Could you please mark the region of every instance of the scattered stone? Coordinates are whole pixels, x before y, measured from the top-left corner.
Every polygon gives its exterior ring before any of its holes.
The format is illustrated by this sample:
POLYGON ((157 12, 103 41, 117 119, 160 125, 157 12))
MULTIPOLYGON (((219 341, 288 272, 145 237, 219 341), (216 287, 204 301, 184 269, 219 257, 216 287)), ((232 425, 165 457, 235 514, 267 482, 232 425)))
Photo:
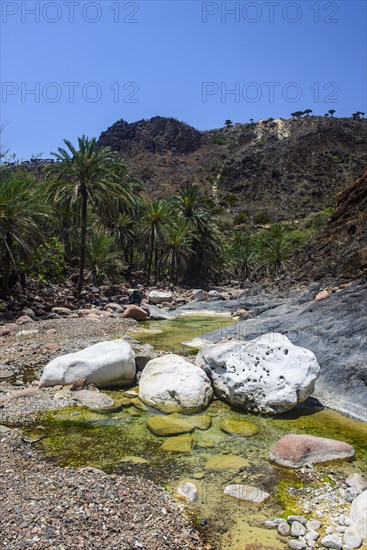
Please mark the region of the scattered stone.
POLYGON ((19 390, 15 390, 2 397, 0 397, 0 403, 1 403, 15 399, 26 397, 32 397, 38 394, 38 389, 34 387, 30 387, 23 389, 19 390))
POLYGON ((303 434, 288 434, 279 440, 273 447, 270 452, 270 459, 278 464, 289 467, 296 468, 317 463, 335 460, 346 460, 351 459, 354 455, 354 450, 352 446, 347 443, 335 440, 303 434))
POLYGON ((306 522, 306 527, 308 531, 312 531, 320 529, 322 525, 321 521, 317 520, 310 520, 306 522))
POLYGON ((331 292, 327 290, 323 290, 318 293, 315 298, 316 301, 321 301, 329 297, 331 293, 331 292))
POLYGON ((149 361, 142 373, 139 385, 139 397, 145 404, 164 412, 183 412, 188 413, 195 412, 207 406, 211 401, 213 394, 212 387, 209 379, 204 371, 178 355, 170 354, 149 361))
POLYGON ((50 351, 55 352, 59 351, 61 349, 59 345, 55 343, 46 343, 45 348, 46 349, 50 351))
POLYGON ((172 293, 168 291, 165 291, 151 290, 148 296, 148 299, 149 303, 154 304, 159 304, 163 302, 172 302, 173 298, 173 297, 172 293))
POLYGON ((137 321, 145 321, 148 317, 148 316, 147 312, 138 306, 132 304, 127 306, 122 315, 123 318, 129 318, 133 319, 137 321))
POLYGON ((296 521, 302 524, 302 525, 306 525, 307 520, 306 519, 304 516, 296 515, 291 515, 289 516, 288 517, 288 522, 291 523, 295 522, 296 521))
POLYGON ((193 445, 193 440, 190 435, 184 434, 186 435, 175 436, 177 437, 171 437, 165 441, 162 445, 162 450, 169 452, 187 453, 191 452, 193 445))
POLYGON ((356 489, 359 493, 367 489, 367 481, 358 473, 352 473, 346 480, 346 484, 350 487, 356 489))
POLYGON ((276 333, 269 333, 249 342, 226 342, 204 346, 200 351, 197 357, 197 365, 204 367, 212 381, 215 393, 218 398, 234 406, 259 413, 270 414, 277 414, 290 410, 299 403, 305 401, 313 391, 320 372, 320 368, 315 356, 310 350, 293 345, 286 336, 276 333))
POLYGON ((14 374, 13 372, 5 369, 1 369, 0 367, 0 380, 5 380, 10 378, 15 375, 14 374))
POLYGON ((305 535, 307 531, 304 525, 297 521, 293 521, 291 525, 291 532, 290 530, 291 536, 297 537, 300 537, 305 535))
POLYGON ((96 387, 123 386, 131 384, 133 382, 136 372, 133 351, 128 343, 121 341, 106 341, 95 344, 86 348, 81 351, 60 356, 54 359, 46 365, 43 371, 40 382, 40 387, 59 385, 68 385, 84 377, 89 385, 93 383, 96 387))
POLYGON ((235 419, 227 418, 220 423, 220 429, 224 432, 230 435, 234 435, 244 437, 251 437, 257 434, 260 430, 257 426, 245 420, 239 419, 235 419))
POLYGON ((238 470, 244 469, 248 467, 248 460, 236 455, 215 455, 210 457, 207 461, 205 465, 205 469, 210 470, 215 470, 219 471, 228 470, 238 470))
POLYGON ((71 394, 72 399, 77 401, 83 406, 87 407, 89 410, 99 412, 107 412, 111 411, 115 409, 115 404, 111 397, 106 394, 95 391, 85 390, 81 390, 71 394))
POLYGON ((188 433, 190 433, 195 430, 192 424, 189 419, 182 418, 175 415, 170 415, 166 416, 155 416, 147 420, 146 425, 149 430, 156 436, 170 436, 188 433))
POLYGON ((178 495, 186 500, 190 502, 195 502, 198 498, 198 491, 196 485, 192 483, 188 482, 178 487, 177 492, 178 495))
POLYGON ((16 319, 16 324, 19 325, 27 324, 28 323, 33 322, 33 320, 30 316, 26 315, 23 315, 16 319))
POLYGON ((307 548, 307 544, 305 542, 298 540, 293 540, 295 539, 288 541, 288 547, 292 550, 303 550, 307 548))
POLYGON ((124 311, 122 307, 118 304, 114 303, 109 303, 104 306, 104 310, 109 310, 113 311, 117 313, 121 313, 124 311))
POLYGON ((195 289, 197 290, 193 290, 192 293, 191 301, 195 302, 199 302, 206 301, 208 298, 208 294, 206 291, 199 289, 195 289))
POLYGON ((337 537, 334 535, 327 535, 321 539, 321 544, 327 548, 333 549, 336 550, 341 550, 343 545, 342 540, 341 538, 337 537))
POLYGON ((240 500, 244 500, 255 503, 262 503, 270 497, 270 494, 255 487, 247 485, 237 484, 227 486, 224 490, 224 494, 238 499, 240 500))
POLYGON ((320 536, 318 532, 314 530, 309 530, 305 536, 305 538, 307 542, 312 541, 316 541, 319 537, 320 536))
POLYGON ((53 307, 51 311, 54 313, 55 313, 62 316, 69 316, 72 312, 72 310, 68 308, 64 307, 53 307))
POLYGON ((290 535, 290 526, 287 522, 283 521, 278 526, 277 530, 280 535, 285 537, 290 535))

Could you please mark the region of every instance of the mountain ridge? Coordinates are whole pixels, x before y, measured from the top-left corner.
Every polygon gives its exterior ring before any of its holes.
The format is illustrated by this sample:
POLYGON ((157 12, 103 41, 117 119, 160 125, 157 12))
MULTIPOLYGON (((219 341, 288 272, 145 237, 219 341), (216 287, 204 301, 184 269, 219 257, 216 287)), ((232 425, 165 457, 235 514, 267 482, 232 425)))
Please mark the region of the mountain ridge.
POLYGON ((100 146, 108 146, 120 153, 133 168, 139 178, 143 181, 144 191, 148 196, 157 197, 176 192, 185 185, 196 184, 221 207, 254 214, 265 210, 274 221, 303 216, 333 205, 337 194, 352 181, 361 176, 367 164, 367 120, 362 119, 330 118, 310 116, 299 119, 271 119, 245 124, 237 124, 219 129, 200 131, 175 119, 156 116, 150 119, 129 123, 122 120, 118 121, 101 134, 98 141, 100 146))

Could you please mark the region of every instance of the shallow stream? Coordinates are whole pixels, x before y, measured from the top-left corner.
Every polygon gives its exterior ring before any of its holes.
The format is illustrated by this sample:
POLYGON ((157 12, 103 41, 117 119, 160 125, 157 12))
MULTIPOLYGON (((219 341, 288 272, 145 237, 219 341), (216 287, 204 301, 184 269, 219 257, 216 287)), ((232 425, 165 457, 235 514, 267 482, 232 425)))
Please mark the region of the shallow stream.
MULTIPOLYGON (((158 412, 145 409, 137 399, 126 398, 121 390, 109 393, 120 407, 115 413, 94 413, 78 407, 71 407, 39 417, 36 425, 25 429, 29 437, 42 439, 36 444, 48 456, 63 466, 93 466, 112 472, 137 475, 148 478, 165 487, 173 494, 183 482, 190 481, 196 484, 199 492, 198 501, 189 507, 190 513, 205 537, 218 548, 237 550, 286 548, 285 541, 278 538, 276 530, 267 530, 260 526, 264 520, 299 512, 297 489, 306 486, 325 485, 326 490, 337 480, 353 472, 365 472, 367 455, 366 425, 345 417, 334 411, 315 407, 313 403, 301 406, 286 414, 276 417, 257 416, 236 411, 216 399, 206 411, 195 417, 195 422, 208 429, 197 429, 191 434, 194 442, 192 450, 187 452, 168 452, 161 447, 167 438, 154 436, 146 427, 146 421, 158 412), (353 463, 336 463, 332 465, 321 465, 312 469, 292 470, 276 466, 269 461, 269 449, 281 436, 290 433, 303 433, 343 440, 353 445, 357 454, 353 463), (240 502, 224 495, 223 488, 231 483, 245 483, 269 492, 272 496, 262 505, 240 502), (246 420, 259 427, 259 433, 250 437, 236 437, 224 433, 219 426, 222 421, 230 419, 246 420), (216 456, 233 455, 239 458, 232 468, 219 469, 207 467, 207 461, 216 456)), ((206 331, 225 325, 225 319, 203 319, 183 318, 174 320, 144 323, 144 329, 149 331, 137 337, 161 349, 179 351, 182 341, 202 336, 202 328, 205 323, 206 331)), ((218 463, 223 464, 223 457, 218 463)))

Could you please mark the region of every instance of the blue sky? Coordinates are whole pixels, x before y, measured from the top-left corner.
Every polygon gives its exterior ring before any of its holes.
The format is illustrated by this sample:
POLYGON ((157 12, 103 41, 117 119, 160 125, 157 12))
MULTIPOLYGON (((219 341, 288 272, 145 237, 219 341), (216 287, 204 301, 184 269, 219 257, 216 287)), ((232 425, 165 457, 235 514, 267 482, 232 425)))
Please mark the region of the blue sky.
POLYGON ((131 122, 156 115, 176 117, 200 129, 222 127, 225 119, 242 122, 270 117, 288 117, 291 112, 308 108, 318 115, 335 108, 337 116, 348 116, 356 110, 366 111, 366 2, 358 0, 336 1, 293 1, 270 0, 235 2, 150 0, 139 2, 109 0, 95 1, 1 1, 1 107, 2 140, 20 158, 29 158, 33 153, 48 157, 66 138, 75 141, 79 135, 95 136, 121 118, 131 122))

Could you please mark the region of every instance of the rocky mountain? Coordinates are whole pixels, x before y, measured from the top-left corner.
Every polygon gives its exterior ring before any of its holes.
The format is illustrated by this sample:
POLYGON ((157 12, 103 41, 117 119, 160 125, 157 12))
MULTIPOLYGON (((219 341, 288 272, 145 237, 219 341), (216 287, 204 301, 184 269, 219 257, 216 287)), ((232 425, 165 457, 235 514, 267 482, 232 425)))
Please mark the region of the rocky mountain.
POLYGON ((146 194, 155 197, 174 192, 186 184, 198 184, 220 206, 253 214, 267 212, 274 220, 301 217, 335 204, 335 196, 351 181, 361 176, 367 164, 367 120, 360 119, 309 117, 298 119, 272 119, 246 124, 235 124, 229 127, 201 132, 173 118, 156 117, 129 124, 121 119, 100 135, 99 144, 110 147, 121 154, 133 167, 143 182, 146 194))
POLYGON ((356 278, 367 273, 367 170, 363 175, 339 194, 336 208, 332 215, 326 228, 318 237, 297 251, 292 262, 294 267, 290 274, 294 279, 305 281, 318 280, 326 278, 335 279, 347 279, 356 278))

